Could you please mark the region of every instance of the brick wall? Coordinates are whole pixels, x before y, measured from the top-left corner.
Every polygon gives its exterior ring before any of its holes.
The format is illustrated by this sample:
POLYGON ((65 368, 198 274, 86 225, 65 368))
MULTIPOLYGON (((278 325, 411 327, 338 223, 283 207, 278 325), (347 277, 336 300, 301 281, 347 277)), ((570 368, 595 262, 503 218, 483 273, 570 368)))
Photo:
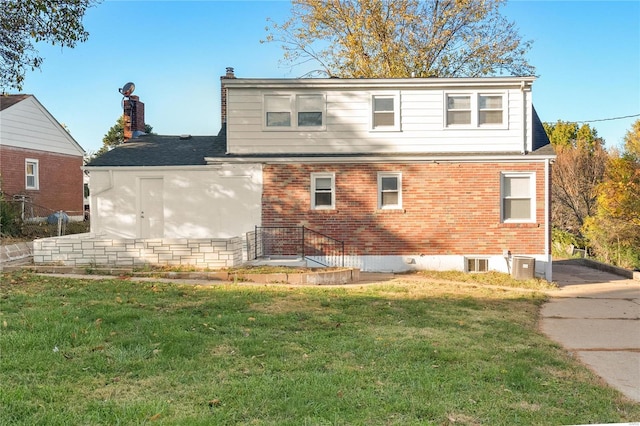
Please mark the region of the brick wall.
POLYGON ((140 101, 138 96, 132 95, 128 97, 130 98, 123 101, 123 132, 124 140, 126 141, 132 138, 135 131, 145 132, 145 120, 144 103, 140 101))
POLYGON ((6 146, 0 146, 0 164, 1 186, 2 192, 9 198, 16 194, 28 195, 33 203, 54 210, 65 210, 70 216, 83 215, 83 173, 81 169, 83 162, 82 157, 38 151, 6 146), (39 190, 25 190, 25 162, 27 158, 39 160, 39 190))
POLYGON ((544 163, 456 163, 400 164, 267 165, 264 168, 264 181, 262 226, 305 226, 345 242, 346 255, 390 255, 421 254, 428 255, 501 254, 506 248, 513 253, 545 253, 545 233, 544 163), (500 221, 500 184, 502 171, 520 172, 536 172, 536 223, 507 224, 500 221), (402 172, 403 210, 378 210, 377 205, 377 175, 379 171, 402 172), (335 172, 336 210, 310 210, 310 174, 314 172, 335 172))
POLYGON ((34 240, 33 255, 34 263, 41 264, 57 263, 67 266, 87 266, 91 265, 129 267, 148 265, 156 265, 179 266, 187 265, 203 268, 216 269, 240 265, 242 261, 243 238, 239 237, 227 239, 111 239, 92 234, 77 234, 73 235, 34 240))

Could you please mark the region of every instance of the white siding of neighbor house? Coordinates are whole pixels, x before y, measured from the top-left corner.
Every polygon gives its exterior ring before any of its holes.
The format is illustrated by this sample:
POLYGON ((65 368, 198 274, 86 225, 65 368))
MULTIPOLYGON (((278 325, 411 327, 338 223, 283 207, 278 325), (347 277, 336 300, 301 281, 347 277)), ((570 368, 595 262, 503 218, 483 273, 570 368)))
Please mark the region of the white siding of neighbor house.
POLYGON ((228 238, 237 236, 253 229, 255 225, 261 223, 262 170, 260 165, 226 165, 224 166, 190 167, 155 167, 150 170, 139 168, 120 168, 109 170, 90 168, 91 232, 110 236, 116 238, 140 238, 140 178, 162 178, 164 234, 159 238, 228 238))
POLYGON ((440 89, 416 88, 389 89, 335 88, 271 88, 228 87, 227 103, 228 112, 227 127, 227 149, 230 154, 319 153, 328 154, 351 153, 447 153, 518 152, 525 149, 530 152, 532 144, 531 124, 532 120, 531 91, 511 86, 510 88, 486 87, 440 89), (263 128, 263 95, 273 93, 280 94, 322 93, 326 95, 326 129, 315 131, 277 130, 263 128), (499 128, 474 128, 454 129, 445 127, 445 94, 455 92, 464 93, 506 93, 507 123, 499 128), (372 94, 398 93, 400 101, 400 131, 383 131, 371 130, 371 100, 372 94))
POLYGON ((84 152, 80 146, 59 123, 32 95, 25 99, 5 109, 0 112, 0 144, 10 146, 33 150, 70 155, 83 156, 84 152))

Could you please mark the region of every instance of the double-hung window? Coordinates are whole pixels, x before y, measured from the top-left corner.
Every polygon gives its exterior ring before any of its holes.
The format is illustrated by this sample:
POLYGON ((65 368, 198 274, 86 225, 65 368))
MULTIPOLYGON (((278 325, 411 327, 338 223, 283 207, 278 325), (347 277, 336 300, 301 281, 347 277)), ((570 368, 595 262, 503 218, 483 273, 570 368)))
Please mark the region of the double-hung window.
POLYGON ((507 124, 507 112, 505 108, 507 93, 445 93, 445 122, 444 124, 446 128, 506 128, 507 124))
POLYGON ((36 159, 25 159, 25 189, 38 190, 39 188, 39 161, 36 159))
POLYGON ((326 105, 325 96, 321 94, 270 94, 264 96, 264 128, 272 130, 323 130, 325 127, 326 105))
POLYGON ((447 125, 471 125, 471 95, 449 95, 447 98, 447 125))
POLYGON ((268 95, 264 97, 266 126, 269 127, 291 127, 291 116, 292 108, 290 96, 282 95, 268 95))
POLYGON ((331 209, 335 209, 335 173, 311 173, 311 208, 314 210, 331 209))
POLYGON ((381 131, 396 131, 400 130, 400 104, 399 95, 396 91, 392 93, 374 94, 371 99, 371 111, 372 115, 371 120, 371 129, 381 131))
POLYGON ((501 180, 502 206, 502 222, 535 222, 535 173, 515 173, 502 173, 501 180))
POLYGON ((480 126, 485 125, 499 125, 503 124, 503 95, 492 95, 478 94, 478 123, 480 126))
POLYGON ((324 123, 323 117, 324 115, 324 96, 312 94, 306 95, 299 95, 296 97, 297 115, 297 123, 298 127, 312 128, 315 127, 322 127, 324 123))
POLYGON ((378 205, 379 209, 402 209, 402 178, 401 173, 381 172, 378 175, 378 205))

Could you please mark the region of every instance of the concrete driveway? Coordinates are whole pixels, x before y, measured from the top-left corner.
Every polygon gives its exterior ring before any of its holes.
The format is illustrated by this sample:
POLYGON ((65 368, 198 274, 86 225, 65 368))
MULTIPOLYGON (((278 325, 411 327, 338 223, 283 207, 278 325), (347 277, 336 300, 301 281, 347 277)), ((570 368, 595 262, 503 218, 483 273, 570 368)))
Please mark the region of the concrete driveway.
POLYGON ((570 260, 553 262, 553 278, 560 286, 560 291, 553 293, 550 301, 542 307, 541 330, 549 337, 577 355, 579 359, 612 386, 634 401, 640 402, 640 281, 630 279, 577 264, 570 260))

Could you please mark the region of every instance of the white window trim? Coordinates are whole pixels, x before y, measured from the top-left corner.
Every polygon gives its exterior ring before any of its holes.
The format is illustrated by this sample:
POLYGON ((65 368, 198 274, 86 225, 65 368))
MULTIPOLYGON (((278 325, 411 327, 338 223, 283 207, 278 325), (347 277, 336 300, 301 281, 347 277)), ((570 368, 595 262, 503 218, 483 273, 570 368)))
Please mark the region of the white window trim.
POLYGON ((25 189, 30 190, 39 190, 39 160, 37 159, 25 158, 25 189), (34 177, 35 185, 29 187, 28 180, 28 176, 27 172, 28 168, 28 164, 35 164, 35 172, 34 177))
POLYGON ((311 207, 312 210, 335 210, 336 196, 335 173, 325 172, 327 173, 311 173, 310 197, 311 207), (316 188, 316 178, 331 178, 331 205, 329 206, 326 205, 316 206, 315 202, 316 188))
POLYGON ((377 179, 377 187, 378 209, 381 210, 398 210, 402 209, 403 202, 402 201, 402 172, 378 172, 377 179), (398 204, 393 205, 382 206, 382 177, 393 177, 397 178, 398 182, 398 204))
POLYGON ((325 93, 309 92, 311 93, 271 92, 262 93, 262 127, 263 131, 277 131, 281 132, 298 131, 313 132, 322 131, 326 131, 327 111, 327 102, 325 93), (322 117, 322 126, 298 126, 298 96, 317 96, 322 98, 322 105, 321 109, 322 117), (270 96, 277 97, 289 97, 289 109, 291 124, 290 126, 267 126, 267 121, 266 116, 268 111, 266 107, 266 98, 270 96))
POLYGON ((386 91, 382 92, 371 92, 369 110, 370 108, 370 121, 369 126, 370 132, 396 132, 401 131, 401 111, 400 104, 401 100, 400 91, 386 91), (374 117, 375 113, 374 108, 374 98, 393 98, 394 102, 394 126, 381 126, 374 129, 374 117))
POLYGON ((502 223, 536 223, 536 172, 502 172, 500 178, 500 218, 502 223), (504 185, 505 178, 509 178, 512 177, 529 177, 530 193, 530 219, 509 219, 505 218, 504 204, 505 196, 504 192, 505 184, 504 185))
POLYGON ((453 130, 466 129, 508 129, 508 114, 509 92, 505 91, 447 91, 443 93, 443 129, 453 130), (481 95, 490 96, 502 95, 502 123, 498 124, 479 124, 480 111, 479 106, 479 98, 481 95), (448 96, 470 96, 471 111, 471 124, 449 124, 447 120, 448 114, 448 96))

